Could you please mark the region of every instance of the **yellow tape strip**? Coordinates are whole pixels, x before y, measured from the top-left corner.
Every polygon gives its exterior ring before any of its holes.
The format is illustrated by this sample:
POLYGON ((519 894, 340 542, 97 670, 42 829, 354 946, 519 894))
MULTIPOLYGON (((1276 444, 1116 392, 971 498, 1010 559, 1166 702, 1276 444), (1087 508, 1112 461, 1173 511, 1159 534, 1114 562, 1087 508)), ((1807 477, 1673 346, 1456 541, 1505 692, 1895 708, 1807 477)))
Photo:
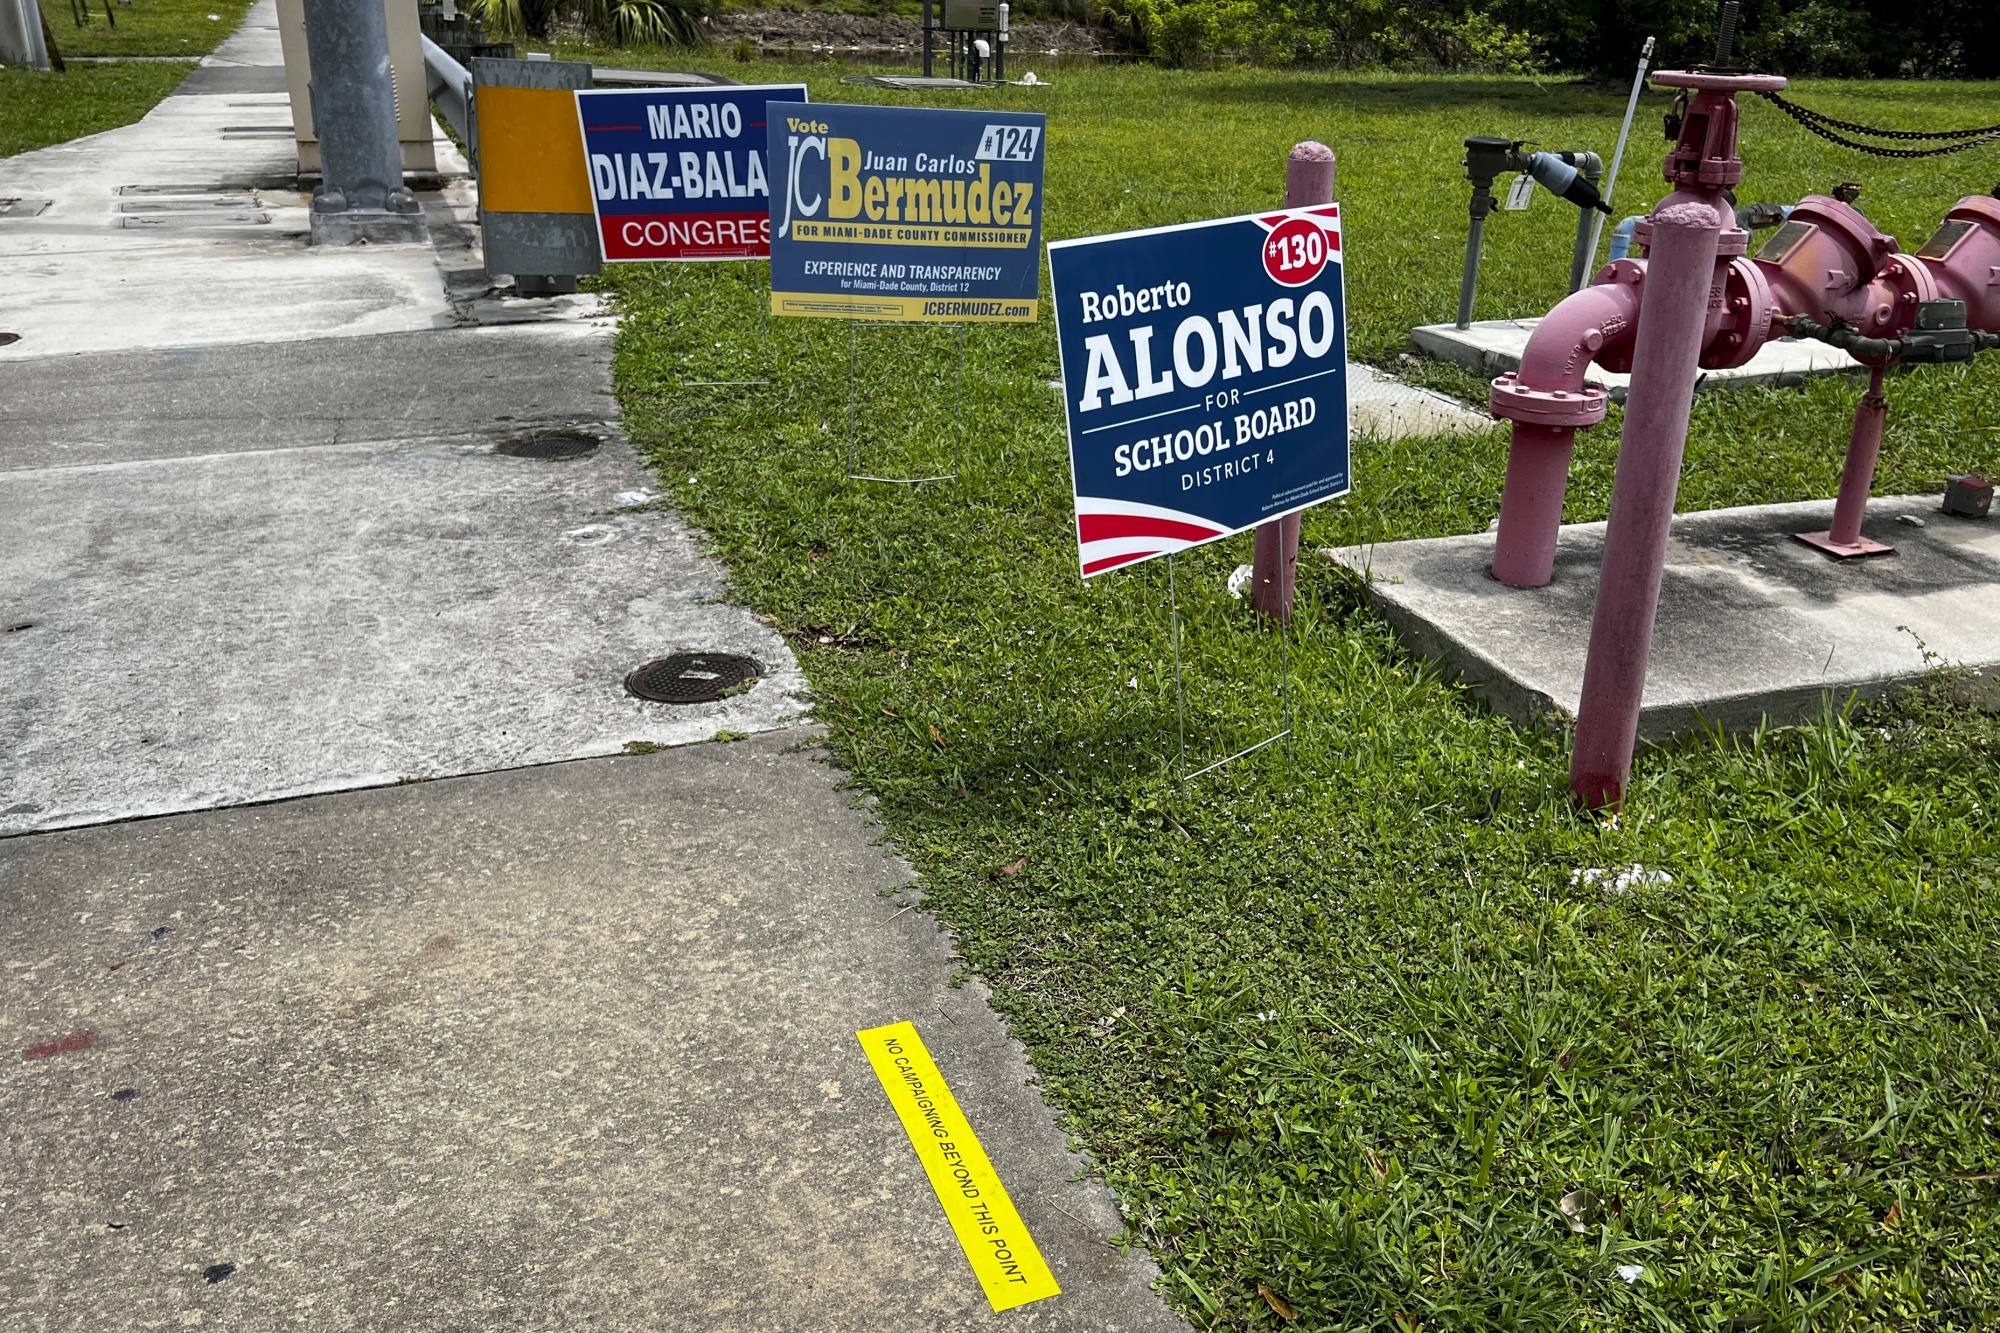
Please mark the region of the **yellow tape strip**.
POLYGON ((1039 301, 989 298, 937 297, 913 297, 774 292, 772 298, 772 314, 779 316, 880 320, 884 321, 953 323, 972 322, 1036 322, 1039 301))
POLYGON ((913 1024, 905 1022, 857 1032, 858 1038, 913 1145, 962 1248, 994 1311, 999 1312, 1061 1293, 1059 1287, 913 1024))

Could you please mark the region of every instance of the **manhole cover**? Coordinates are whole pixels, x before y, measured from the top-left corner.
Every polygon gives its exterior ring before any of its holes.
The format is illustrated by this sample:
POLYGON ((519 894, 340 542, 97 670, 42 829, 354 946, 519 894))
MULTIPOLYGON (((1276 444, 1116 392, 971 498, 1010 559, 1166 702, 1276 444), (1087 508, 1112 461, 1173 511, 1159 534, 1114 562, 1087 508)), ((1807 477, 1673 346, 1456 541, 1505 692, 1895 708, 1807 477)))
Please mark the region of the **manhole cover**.
POLYGON ((585 456, 597 450, 601 444, 597 438, 580 432, 554 432, 529 436, 502 443, 495 448, 497 453, 513 457, 546 460, 561 460, 585 456))
POLYGON ((692 704, 718 701, 736 688, 761 677, 761 667, 752 659, 741 655, 722 653, 681 653, 642 664, 627 675, 624 685, 630 694, 643 699, 676 704, 692 704))

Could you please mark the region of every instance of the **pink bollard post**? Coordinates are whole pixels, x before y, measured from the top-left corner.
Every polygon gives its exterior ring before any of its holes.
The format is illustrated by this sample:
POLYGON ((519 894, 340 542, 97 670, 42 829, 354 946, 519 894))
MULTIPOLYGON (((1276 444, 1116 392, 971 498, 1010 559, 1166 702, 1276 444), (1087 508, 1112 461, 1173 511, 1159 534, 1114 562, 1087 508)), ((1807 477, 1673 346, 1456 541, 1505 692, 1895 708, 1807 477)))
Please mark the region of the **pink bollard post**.
POLYGON ((1860 532, 1882 442, 1887 406, 1883 392, 1884 367, 1873 367, 1869 387, 1856 408, 1849 446, 1829 531, 1796 534, 1799 540, 1836 556, 1848 557, 1893 554, 1895 547, 1863 537, 1860 532))
MULTIPOLYGON (((1300 515, 1294 514, 1256 527, 1254 534, 1252 605, 1257 611, 1289 621, 1293 604, 1300 533, 1300 515)), ((1294 146, 1287 163, 1285 202, 1287 208, 1325 204, 1332 201, 1336 178, 1336 157, 1332 150, 1317 141, 1305 141, 1294 146)))
POLYGON ((1572 791, 1589 808, 1621 805, 1628 782, 1664 565, 1721 233, 1721 219, 1715 207, 1701 201, 1665 203, 1653 216, 1646 298, 1640 310, 1634 350, 1634 376, 1628 397, 1584 677, 1571 768, 1572 791))

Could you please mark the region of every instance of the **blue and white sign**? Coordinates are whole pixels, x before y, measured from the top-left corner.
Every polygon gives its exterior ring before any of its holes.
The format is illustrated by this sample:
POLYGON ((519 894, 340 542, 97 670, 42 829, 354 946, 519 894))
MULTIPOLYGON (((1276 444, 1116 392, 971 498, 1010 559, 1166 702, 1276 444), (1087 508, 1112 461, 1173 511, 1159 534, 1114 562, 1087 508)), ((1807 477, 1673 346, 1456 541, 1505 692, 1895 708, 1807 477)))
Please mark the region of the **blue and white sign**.
POLYGON ((779 315, 901 321, 1034 321, 1038 305, 1046 117, 1033 113, 827 104, 795 106, 771 103, 768 147, 775 191, 772 206, 772 313, 779 315))
POLYGON ((1348 493, 1350 489, 1345 314, 1339 205, 1329 205, 1053 243, 1048 246, 1056 311, 1083 577, 1213 541, 1348 493))
POLYGON ((804 85, 579 90, 576 99, 604 261, 725 260, 765 257, 769 254, 771 191, 766 169, 766 106, 770 101, 805 102, 808 93, 804 85))

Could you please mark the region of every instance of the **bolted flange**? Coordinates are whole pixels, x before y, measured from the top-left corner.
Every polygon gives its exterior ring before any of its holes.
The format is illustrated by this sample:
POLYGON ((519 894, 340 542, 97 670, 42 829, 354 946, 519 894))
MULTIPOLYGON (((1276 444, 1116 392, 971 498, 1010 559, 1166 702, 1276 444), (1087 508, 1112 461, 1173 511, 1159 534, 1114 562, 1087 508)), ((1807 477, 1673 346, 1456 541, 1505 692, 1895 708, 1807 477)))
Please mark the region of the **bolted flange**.
POLYGON ((1602 422, 1608 413, 1609 393, 1603 386, 1585 385, 1579 390, 1539 390, 1522 385, 1515 374, 1511 372, 1497 377, 1491 385, 1490 407, 1496 417, 1534 425, 1581 429, 1602 422))

